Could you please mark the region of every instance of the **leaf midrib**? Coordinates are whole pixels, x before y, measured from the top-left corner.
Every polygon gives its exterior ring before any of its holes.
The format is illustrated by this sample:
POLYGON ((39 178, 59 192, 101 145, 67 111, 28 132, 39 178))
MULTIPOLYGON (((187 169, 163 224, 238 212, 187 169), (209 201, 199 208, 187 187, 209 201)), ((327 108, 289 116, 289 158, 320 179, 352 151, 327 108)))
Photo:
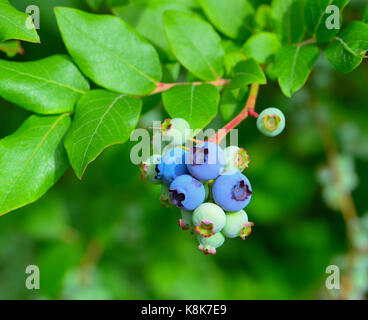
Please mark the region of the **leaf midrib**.
POLYGON ((56 127, 63 119, 63 118, 68 116, 70 115, 66 113, 64 114, 63 114, 54 122, 50 128, 42 138, 40 142, 37 146, 34 151, 28 159, 24 166, 15 180, 9 189, 0 205, 0 209, 2 207, 8 198, 9 196, 13 191, 13 189, 16 184, 22 176, 27 168, 35 157, 38 152, 41 148, 44 143, 49 136, 56 127))
POLYGON ((86 92, 87 91, 77 89, 65 84, 49 79, 34 75, 27 73, 14 69, 7 67, 4 66, 0 64, 0 68, 2 68, 8 71, 17 73, 18 74, 22 76, 26 76, 40 81, 46 82, 46 83, 54 85, 65 88, 70 90, 81 94, 85 94, 86 92))
POLYGON ((123 94, 114 99, 114 100, 108 107, 101 117, 101 118, 96 127, 94 131, 90 137, 90 140, 88 144, 84 153, 83 158, 81 162, 80 173, 81 173, 81 177, 83 177, 85 171, 88 165, 88 163, 85 163, 86 157, 93 140, 97 133, 104 120, 107 115, 112 109, 117 102, 122 98, 126 96, 127 95, 123 94))
POLYGON ((71 25, 76 29, 83 34, 93 42, 97 43, 100 46, 105 50, 110 52, 113 56, 117 57, 117 59, 121 61, 130 68, 151 82, 156 85, 158 83, 157 82, 144 72, 128 62, 109 48, 101 43, 96 39, 91 37, 90 36, 89 34, 85 32, 76 25, 72 23, 73 22, 69 19, 64 15, 63 14, 64 19, 68 20, 71 25))
MULTIPOLYGON (((21 28, 15 23, 11 20, 9 19, 5 16, 0 14, 0 18, 1 18, 7 21, 13 25, 17 29, 26 34, 28 33, 23 29, 21 28)), ((5 5, 1 5, 0 3, 0 6, 6 9, 8 7, 5 5)), ((35 32, 37 36, 37 37, 39 41, 39 38, 37 32, 35 32)), ((10 4, 10 9, 15 9, 11 6, 10 4)), ((30 30, 36 31, 35 29, 36 28, 30 30)), ((16 8, 15 11, 17 11, 16 8)), ((30 35, 30 33, 27 34, 30 35)))
POLYGON ((202 53, 201 51, 191 39, 187 35, 182 29, 180 24, 177 24, 175 23, 178 28, 180 31, 189 42, 192 46, 198 53, 205 62, 210 69, 213 74, 216 78, 219 78, 219 76, 212 65, 202 53))

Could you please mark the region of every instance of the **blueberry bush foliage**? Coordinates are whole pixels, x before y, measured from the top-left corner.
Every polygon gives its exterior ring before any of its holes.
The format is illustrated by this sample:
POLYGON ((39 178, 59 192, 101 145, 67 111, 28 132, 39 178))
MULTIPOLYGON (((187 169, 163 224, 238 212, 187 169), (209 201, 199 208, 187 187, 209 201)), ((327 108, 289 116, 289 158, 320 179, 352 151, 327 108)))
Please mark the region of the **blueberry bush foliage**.
MULTIPOLYGON (((88 169, 104 150, 116 144, 127 143, 135 127, 150 127, 158 106, 171 118, 184 118, 192 129, 225 128, 226 132, 236 127, 245 132, 248 126, 257 126, 253 120, 264 108, 276 106, 283 110, 283 105, 311 105, 305 112, 295 116, 293 135, 288 142, 296 157, 303 155, 307 148, 314 157, 317 136, 321 138, 328 162, 318 169, 317 177, 325 203, 332 209, 342 213, 346 227, 348 253, 342 257, 344 297, 363 297, 367 291, 366 220, 357 210, 352 194, 358 184, 354 158, 367 158, 367 140, 354 123, 362 120, 358 115, 334 132, 330 128, 326 87, 332 72, 342 78, 363 66, 368 50, 368 8, 346 16, 349 6, 356 6, 353 0, 161 0, 86 0, 83 5, 56 6, 46 19, 56 21, 58 37, 54 47, 65 53, 42 54, 35 60, 28 59, 26 48, 42 48, 42 10, 40 33, 27 14, 13 7, 12 1, 0 0, 0 50, 3 54, 0 60, 0 96, 6 101, 27 111, 27 119, 15 130, 0 138, 0 216, 37 201, 62 178, 70 166, 79 180, 88 175, 88 169), (270 90, 277 91, 278 100, 267 99, 270 90), (315 74, 318 80, 308 80, 315 74), (264 106, 257 108, 258 100, 264 106)), ((274 189, 271 179, 282 180, 292 172, 296 179, 309 180, 291 163, 283 167, 282 158, 267 161, 272 149, 271 145, 252 154, 252 145, 247 150, 259 175, 271 172, 266 188, 258 194, 260 218, 255 215, 255 220, 273 222, 272 213, 283 209, 276 198, 288 196, 289 189, 274 189), (271 219, 265 219, 266 210, 271 219)), ((318 223, 302 227, 298 232, 283 233, 283 242, 292 243, 302 233, 310 234, 305 243, 292 249, 297 251, 314 244, 313 235, 322 228, 318 223)), ((47 291, 53 297, 59 292, 56 284, 47 291)), ((65 247, 61 246, 54 252, 63 256, 65 247)), ((155 268, 150 275, 152 281, 158 280, 155 268)), ((296 210, 291 198, 287 211, 296 210)), ((75 259, 73 255, 64 257, 66 264, 75 259)), ((242 137, 242 142, 246 147, 248 137, 242 137)), ((287 125, 283 135, 289 135, 287 125)), ((267 259, 264 255, 260 260, 266 263, 267 259)), ((340 104, 337 98, 332 104, 340 104)))

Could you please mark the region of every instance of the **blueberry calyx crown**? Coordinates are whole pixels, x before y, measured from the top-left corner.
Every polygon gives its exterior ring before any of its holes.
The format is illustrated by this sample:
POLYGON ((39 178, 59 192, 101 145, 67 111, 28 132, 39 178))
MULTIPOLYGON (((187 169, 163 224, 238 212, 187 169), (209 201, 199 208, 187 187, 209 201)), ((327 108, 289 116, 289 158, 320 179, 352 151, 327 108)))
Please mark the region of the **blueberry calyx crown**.
POLYGON ((198 248, 201 251, 206 255, 210 254, 215 255, 216 253, 216 249, 209 246, 205 246, 201 244, 200 244, 198 248))
POLYGON ((240 237, 244 240, 250 235, 252 231, 252 226, 253 228, 254 224, 253 222, 249 222, 245 224, 242 228, 240 235, 240 237))
POLYGON ((184 207, 182 203, 185 199, 185 194, 181 193, 176 190, 169 190, 170 194, 170 197, 173 204, 180 208, 182 208, 184 207))
POLYGON ((160 130, 161 128, 161 132, 162 136, 167 135, 172 127, 172 123, 171 119, 166 119, 162 124, 160 130))
POLYGON ((236 184, 233 188, 232 194, 232 198, 238 201, 244 201, 248 199, 252 194, 252 192, 249 187, 248 184, 245 183, 244 180, 242 180, 236 184))
POLYGON ((242 148, 240 148, 236 155, 235 162, 235 166, 241 170, 243 170, 247 168, 249 166, 250 160, 249 156, 246 150, 242 148))
POLYGON ((207 220, 202 220, 200 223, 199 222, 195 228, 196 231, 205 238, 211 237, 214 233, 214 224, 211 222, 207 220))
POLYGON ((268 115, 264 116, 263 120, 264 122, 264 126, 266 130, 272 132, 277 130, 280 124, 281 120, 281 119, 278 115, 274 114, 275 115, 268 115))

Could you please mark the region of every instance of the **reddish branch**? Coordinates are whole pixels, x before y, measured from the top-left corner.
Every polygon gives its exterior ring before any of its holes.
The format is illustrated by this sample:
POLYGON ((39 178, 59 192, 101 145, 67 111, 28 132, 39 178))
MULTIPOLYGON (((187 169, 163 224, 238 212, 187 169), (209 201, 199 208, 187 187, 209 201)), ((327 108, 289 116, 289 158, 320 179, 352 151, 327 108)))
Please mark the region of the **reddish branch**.
POLYGON ((151 95, 163 92, 168 90, 175 86, 184 85, 193 85, 210 84, 216 86, 223 86, 229 83, 231 81, 229 80, 220 78, 214 81, 208 82, 202 82, 200 81, 188 83, 187 82, 177 83, 158 83, 156 89, 149 95, 151 95))
POLYGON ((247 102, 244 108, 239 114, 239 115, 232 120, 214 135, 210 137, 208 141, 211 142, 219 144, 226 136, 230 131, 236 127, 249 116, 253 116, 256 117, 259 115, 254 111, 259 89, 259 85, 254 83, 251 87, 247 102))

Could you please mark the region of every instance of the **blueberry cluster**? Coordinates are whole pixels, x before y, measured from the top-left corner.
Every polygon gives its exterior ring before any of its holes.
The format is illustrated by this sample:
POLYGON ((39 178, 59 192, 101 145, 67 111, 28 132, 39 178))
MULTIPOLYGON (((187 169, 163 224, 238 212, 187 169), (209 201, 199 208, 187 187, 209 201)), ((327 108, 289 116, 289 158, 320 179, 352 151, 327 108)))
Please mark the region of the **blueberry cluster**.
POLYGON ((206 254, 215 254, 217 248, 221 246, 226 238, 240 237, 245 240, 250 234, 253 223, 248 221, 248 217, 244 209, 252 199, 252 188, 248 178, 241 173, 249 165, 249 157, 244 149, 234 146, 230 146, 224 150, 215 143, 207 142, 200 142, 189 148, 183 145, 189 137, 188 132, 189 125, 182 119, 167 119, 161 127, 161 134, 170 138, 170 147, 161 155, 156 154, 140 165, 143 178, 147 177, 153 184, 162 184, 161 202, 177 206, 181 211, 181 218, 179 224, 183 230, 191 230, 193 234, 197 233, 199 244, 199 249, 206 254))

